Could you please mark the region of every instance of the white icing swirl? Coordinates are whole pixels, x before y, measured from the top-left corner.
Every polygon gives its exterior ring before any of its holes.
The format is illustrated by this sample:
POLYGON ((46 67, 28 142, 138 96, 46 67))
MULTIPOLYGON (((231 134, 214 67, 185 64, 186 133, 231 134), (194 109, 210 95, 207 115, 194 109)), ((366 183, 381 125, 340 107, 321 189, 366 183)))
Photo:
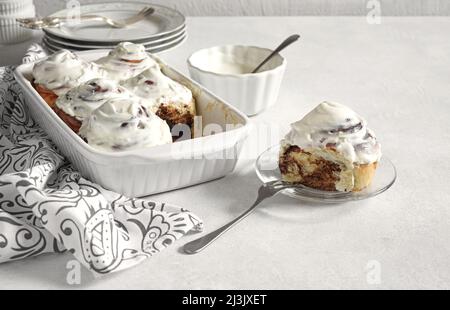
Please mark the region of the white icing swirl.
POLYGON ((67 114, 81 120, 89 116, 96 109, 108 100, 112 98, 129 98, 133 96, 130 92, 121 86, 116 81, 104 79, 92 79, 70 90, 58 98, 55 105, 67 114))
POLYGON ((106 70, 109 78, 117 80, 125 80, 135 76, 147 69, 151 67, 159 67, 156 61, 151 58, 147 53, 144 46, 140 44, 136 44, 128 42, 122 42, 111 51, 108 55, 97 60, 96 63, 106 70))
POLYGON ((106 73, 95 64, 83 60, 68 50, 60 50, 47 58, 35 64, 33 68, 34 83, 42 85, 49 90, 53 91, 56 95, 60 96, 70 89, 79 85, 82 83, 91 79, 104 76, 106 73))
POLYGON ((342 104, 331 102, 322 102, 302 119, 299 121, 291 124, 291 130, 282 141, 282 145, 296 145, 304 149, 315 147, 324 148, 327 146, 332 146, 347 159, 353 163, 362 164, 367 164, 377 162, 381 156, 381 148, 373 132, 367 128, 366 121, 352 110, 342 104))
POLYGON ((151 67, 137 76, 122 83, 123 86, 138 96, 144 98, 151 106, 147 107, 153 111, 154 111, 162 104, 169 104, 181 107, 188 105, 193 101, 193 97, 192 93, 188 88, 165 75, 161 71, 159 67, 151 67))
POLYGON ((86 138, 89 145, 101 150, 112 151, 129 150, 139 148, 171 143, 172 139, 171 133, 168 124, 153 113, 145 110, 135 98, 114 98, 107 101, 100 107, 94 111, 89 118, 85 119, 79 131, 80 136, 86 138))

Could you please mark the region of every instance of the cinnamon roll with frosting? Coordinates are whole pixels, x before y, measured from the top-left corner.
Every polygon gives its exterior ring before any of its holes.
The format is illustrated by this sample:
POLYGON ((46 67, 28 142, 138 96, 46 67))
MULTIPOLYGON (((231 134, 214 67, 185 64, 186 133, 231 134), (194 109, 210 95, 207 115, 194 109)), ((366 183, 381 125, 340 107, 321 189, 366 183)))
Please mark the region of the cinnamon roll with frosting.
POLYGON ((85 118, 89 117, 92 112, 108 100, 114 98, 130 98, 134 95, 121 86, 116 81, 105 79, 92 79, 70 90, 56 100, 55 111, 75 132, 78 132, 82 122, 85 118))
MULTIPOLYGON (((120 44, 106 56, 94 62, 89 62, 66 50, 62 50, 35 64, 33 70, 33 85, 41 96, 59 117, 76 133, 82 137, 95 148, 111 151, 119 151, 170 143, 178 138, 171 135, 171 128, 178 124, 192 126, 195 113, 195 101, 191 91, 186 87, 164 75, 159 64, 145 50, 143 45, 126 42, 120 44)), ((180 130, 184 137, 186 132, 183 126, 180 130)))
POLYGON ((291 124, 291 130, 281 142, 279 165, 283 181, 302 184, 314 188, 329 191, 360 191, 369 185, 374 175, 377 164, 381 157, 381 148, 373 132, 368 128, 365 120, 349 108, 343 105, 332 102, 323 102, 310 112, 300 121, 291 124))
POLYGON ((35 88, 52 109, 55 104, 56 99, 70 89, 79 85, 84 82, 94 78, 102 77, 107 73, 95 64, 83 60, 68 50, 60 50, 47 58, 35 64, 33 68, 33 75, 34 79, 33 83, 35 88))
POLYGON ((128 42, 122 42, 113 49, 108 55, 97 60, 96 63, 106 70, 108 78, 116 80, 125 80, 133 77, 151 67, 159 67, 156 61, 150 57, 146 51, 144 46, 140 44, 136 44, 128 42))
POLYGON ((108 100, 95 110, 92 113, 88 118, 84 120, 79 132, 80 136, 86 139, 87 143, 93 147, 101 150, 110 151, 120 151, 171 143, 172 139, 169 127, 166 122, 152 112, 144 108, 136 98, 114 98, 108 100))
POLYGON ((148 69, 135 77, 121 83, 123 86, 138 96, 144 99, 150 104, 147 108, 154 112, 168 123, 171 129, 178 124, 184 124, 190 127, 192 126, 194 117, 196 112, 195 101, 191 91, 186 87, 163 74, 159 66, 155 66, 148 69))

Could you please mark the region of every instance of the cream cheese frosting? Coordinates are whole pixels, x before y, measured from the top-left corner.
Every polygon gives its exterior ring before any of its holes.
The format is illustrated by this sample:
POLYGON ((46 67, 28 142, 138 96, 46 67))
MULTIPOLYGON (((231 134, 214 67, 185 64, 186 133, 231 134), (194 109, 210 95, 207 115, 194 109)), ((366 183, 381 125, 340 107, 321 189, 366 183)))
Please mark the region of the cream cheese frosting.
POLYGON ((159 67, 151 67, 135 77, 121 83, 122 85, 133 93, 149 102, 150 106, 149 108, 154 111, 162 104, 169 104, 181 107, 188 105, 193 101, 193 97, 192 93, 188 88, 181 84, 164 75, 159 67))
POLYGON ((125 80, 135 76, 147 69, 151 67, 159 67, 158 63, 147 54, 145 47, 141 44, 136 44, 128 42, 122 42, 111 51, 108 55, 97 60, 96 63, 106 70, 109 78, 119 80, 125 80))
POLYGON ((107 73, 95 64, 83 60, 68 50, 60 50, 47 58, 35 64, 33 70, 34 83, 39 84, 52 91, 59 96, 63 94, 70 89, 79 85, 84 82, 94 78, 102 77, 107 73))
POLYGON ((134 98, 114 98, 107 101, 92 113, 89 118, 84 120, 79 132, 80 136, 86 138, 89 145, 101 150, 110 151, 128 150, 170 143, 173 141, 169 127, 166 122, 153 113, 147 110, 134 98))
POLYGON ((367 164, 379 161, 381 157, 381 148, 372 130, 369 129, 365 120, 351 109, 341 104, 333 102, 322 102, 299 121, 291 124, 291 130, 280 143, 283 145, 296 145, 306 150, 309 148, 324 148, 328 146, 332 146, 345 158, 352 163, 361 164, 367 164))
POLYGON ((89 116, 96 109, 108 100, 114 98, 129 98, 133 96, 130 92, 121 86, 116 81, 105 79, 92 79, 70 90, 58 98, 55 105, 67 114, 76 118, 82 120, 89 116))

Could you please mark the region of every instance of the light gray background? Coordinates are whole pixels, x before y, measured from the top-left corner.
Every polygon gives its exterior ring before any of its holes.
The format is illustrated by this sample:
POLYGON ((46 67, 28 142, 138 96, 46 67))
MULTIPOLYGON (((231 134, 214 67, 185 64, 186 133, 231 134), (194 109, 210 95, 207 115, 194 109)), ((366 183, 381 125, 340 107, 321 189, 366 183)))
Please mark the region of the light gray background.
MULTIPOLYGON (((142 2, 149 2, 174 7, 187 16, 215 16, 264 15, 268 16, 301 15, 366 15, 368 11, 367 6, 368 0, 181 0, 149 0, 151 1, 139 0, 142 2)), ((450 0, 380 0, 382 15, 386 16, 423 15, 450 15, 450 0)), ((43 16, 65 7, 68 0, 34 0, 39 15, 43 16)), ((79 0, 80 4, 91 3, 97 3, 108 2, 105 0, 79 0)))
MULTIPOLYGON (((381 142, 384 156, 391 159, 397 167, 398 179, 390 190, 372 199, 336 205, 310 204, 281 195, 268 199, 250 216, 203 252, 193 256, 179 254, 179 247, 197 237, 197 233, 188 236, 134 268, 95 280, 88 270, 82 269, 81 285, 69 286, 66 281, 68 261, 74 259, 70 254, 46 255, 0 265, 0 289, 62 289, 66 288, 115 289, 406 289, 450 289, 450 204, 450 160, 450 124, 448 120, 450 113, 450 35, 450 17, 383 17, 380 25, 369 25, 364 17, 187 17, 189 36, 183 46, 159 55, 169 64, 187 74, 186 58, 193 52, 206 47, 230 43, 271 47, 297 30, 302 36, 301 43, 292 46, 282 52, 288 63, 277 103, 266 111, 252 118, 254 126, 244 146, 243 155, 233 173, 219 180, 154 196, 150 199, 181 205, 204 219, 206 232, 216 229, 241 213, 254 201, 260 182, 254 171, 254 157, 272 143, 255 143, 261 135, 256 129, 260 126, 281 130, 272 137, 276 140, 286 132, 290 123, 298 120, 322 100, 331 100, 346 104, 365 117, 381 142), (379 281, 373 278, 374 264, 379 263, 379 281)), ((10 49, 10 55, 23 55, 24 51, 17 47, 10 49)), ((0 63, 9 57, 5 54, 0 48, 0 63)))

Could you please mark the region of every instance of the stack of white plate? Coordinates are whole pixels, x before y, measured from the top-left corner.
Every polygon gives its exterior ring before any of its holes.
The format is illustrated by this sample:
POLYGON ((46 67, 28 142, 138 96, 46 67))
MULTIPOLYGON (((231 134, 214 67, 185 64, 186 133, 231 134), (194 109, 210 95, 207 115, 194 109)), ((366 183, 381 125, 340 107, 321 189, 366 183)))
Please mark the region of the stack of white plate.
MULTIPOLYGON (((86 21, 64 25, 57 28, 48 28, 44 29, 43 44, 52 52, 62 49, 67 49, 77 51, 95 49, 108 49, 113 48, 119 43, 125 41, 143 44, 150 53, 157 53, 171 49, 183 43, 187 37, 185 21, 185 17, 179 11, 166 7, 147 3, 131 2, 122 2, 118 3, 108 3, 84 5, 79 8, 80 15, 100 15, 119 20, 129 17, 136 14, 146 6, 154 8, 155 12, 144 19, 136 23, 123 28, 113 28, 100 22, 90 22, 86 21)), ((54 13, 50 16, 73 16, 74 10, 65 9, 54 13)))

